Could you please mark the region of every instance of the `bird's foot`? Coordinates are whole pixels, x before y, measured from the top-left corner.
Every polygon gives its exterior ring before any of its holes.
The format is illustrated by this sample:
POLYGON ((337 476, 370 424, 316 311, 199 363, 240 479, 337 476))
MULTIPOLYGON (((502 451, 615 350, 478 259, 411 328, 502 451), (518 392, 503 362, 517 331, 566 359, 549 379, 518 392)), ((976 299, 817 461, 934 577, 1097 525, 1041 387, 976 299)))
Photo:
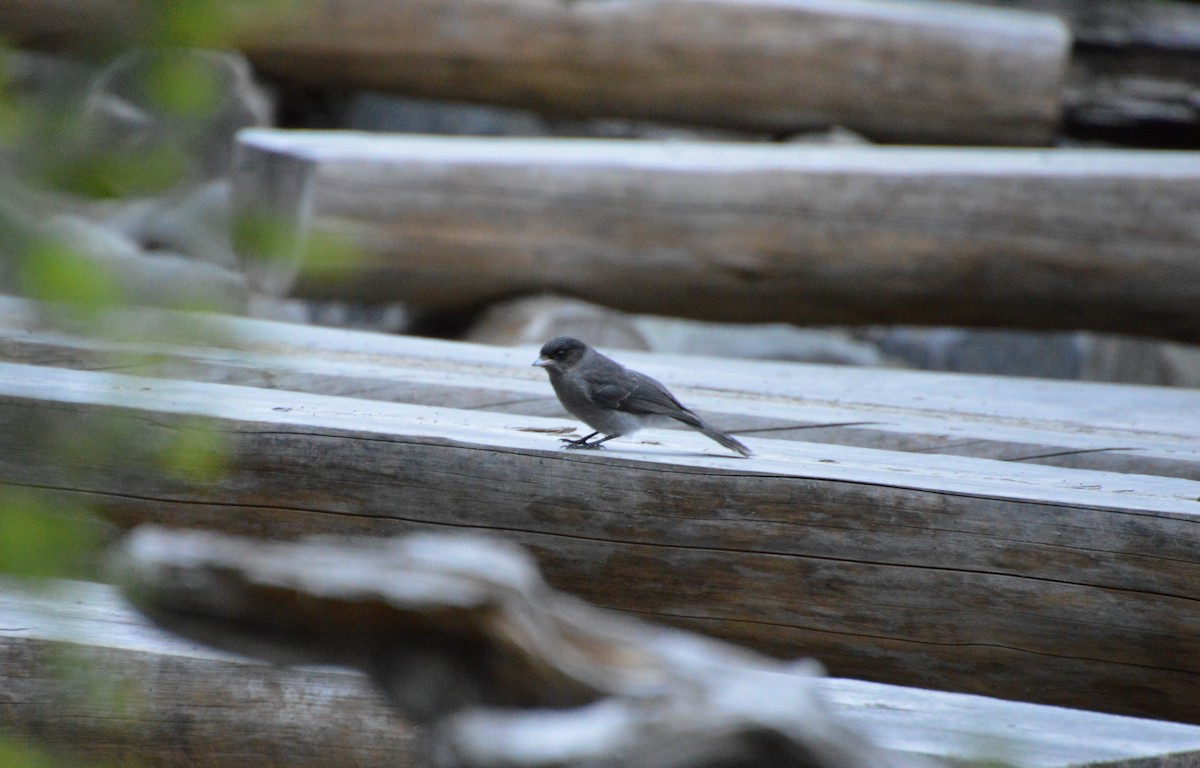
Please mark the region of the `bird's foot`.
POLYGON ((590 435, 586 437, 577 439, 560 438, 561 442, 566 443, 563 447, 567 450, 573 450, 577 449, 592 450, 603 449, 604 446, 600 445, 599 441, 595 442, 588 442, 590 435))

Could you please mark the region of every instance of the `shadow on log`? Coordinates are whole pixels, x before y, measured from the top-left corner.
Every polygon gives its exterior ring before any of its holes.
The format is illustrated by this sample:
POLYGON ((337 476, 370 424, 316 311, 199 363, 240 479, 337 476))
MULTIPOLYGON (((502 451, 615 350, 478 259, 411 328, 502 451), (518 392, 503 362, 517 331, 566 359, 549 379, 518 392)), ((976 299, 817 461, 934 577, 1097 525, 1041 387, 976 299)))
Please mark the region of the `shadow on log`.
POLYGON ((713 766, 802 766, 808 768, 877 768, 930 765, 917 757, 878 749, 836 718, 818 691, 819 666, 812 662, 781 663, 723 643, 607 613, 549 588, 523 551, 505 542, 473 536, 416 535, 401 539, 329 539, 279 543, 147 527, 134 532, 117 555, 115 568, 133 601, 149 617, 171 631, 220 648, 278 662, 343 665, 367 672, 403 716, 434 725, 430 751, 437 766, 548 766, 593 765, 666 768, 713 766))

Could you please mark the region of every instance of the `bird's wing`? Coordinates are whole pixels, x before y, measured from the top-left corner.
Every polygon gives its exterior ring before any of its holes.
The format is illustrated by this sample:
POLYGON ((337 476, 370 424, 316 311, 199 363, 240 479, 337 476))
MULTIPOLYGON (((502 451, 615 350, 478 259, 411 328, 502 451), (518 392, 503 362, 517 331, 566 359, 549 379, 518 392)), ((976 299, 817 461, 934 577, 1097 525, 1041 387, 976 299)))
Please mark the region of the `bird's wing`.
POLYGON ((660 383, 651 377, 632 371, 627 371, 627 375, 618 387, 614 387, 606 394, 611 398, 606 404, 619 410, 637 414, 655 414, 676 417, 686 410, 670 392, 660 383))

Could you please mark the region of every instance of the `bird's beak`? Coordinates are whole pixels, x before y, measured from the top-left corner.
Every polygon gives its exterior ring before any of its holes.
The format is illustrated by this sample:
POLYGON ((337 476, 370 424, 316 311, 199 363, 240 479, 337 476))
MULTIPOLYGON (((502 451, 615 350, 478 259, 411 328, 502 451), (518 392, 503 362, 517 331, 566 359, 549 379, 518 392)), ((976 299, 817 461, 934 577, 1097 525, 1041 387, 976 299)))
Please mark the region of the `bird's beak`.
POLYGON ((552 364, 552 360, 543 356, 539 356, 532 364, 532 366, 541 367, 545 368, 552 364))

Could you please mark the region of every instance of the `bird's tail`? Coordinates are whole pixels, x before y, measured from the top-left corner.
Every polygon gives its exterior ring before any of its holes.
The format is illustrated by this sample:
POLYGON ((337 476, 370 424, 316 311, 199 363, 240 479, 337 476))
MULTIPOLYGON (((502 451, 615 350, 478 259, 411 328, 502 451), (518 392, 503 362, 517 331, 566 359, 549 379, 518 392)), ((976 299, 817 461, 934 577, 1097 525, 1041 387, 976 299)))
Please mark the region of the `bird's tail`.
POLYGON ((737 453, 744 457, 748 457, 752 454, 751 450, 732 436, 713 427, 690 411, 684 410, 685 416, 676 416, 678 420, 697 430, 724 447, 737 453))

